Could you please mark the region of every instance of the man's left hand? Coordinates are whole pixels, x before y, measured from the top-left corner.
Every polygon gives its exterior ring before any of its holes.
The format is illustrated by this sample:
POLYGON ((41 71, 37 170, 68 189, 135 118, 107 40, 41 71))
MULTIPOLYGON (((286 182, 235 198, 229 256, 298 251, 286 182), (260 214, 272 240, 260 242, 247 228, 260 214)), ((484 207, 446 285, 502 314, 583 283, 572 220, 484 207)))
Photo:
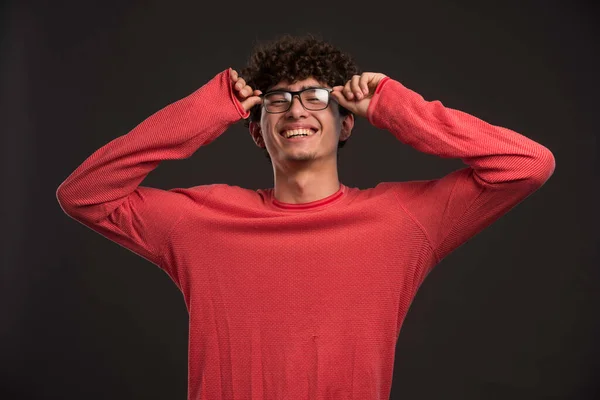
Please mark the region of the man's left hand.
POLYGON ((368 107, 377 87, 378 83, 387 76, 381 73, 365 72, 360 75, 355 75, 343 86, 334 86, 331 96, 344 107, 356 115, 366 117, 368 107))

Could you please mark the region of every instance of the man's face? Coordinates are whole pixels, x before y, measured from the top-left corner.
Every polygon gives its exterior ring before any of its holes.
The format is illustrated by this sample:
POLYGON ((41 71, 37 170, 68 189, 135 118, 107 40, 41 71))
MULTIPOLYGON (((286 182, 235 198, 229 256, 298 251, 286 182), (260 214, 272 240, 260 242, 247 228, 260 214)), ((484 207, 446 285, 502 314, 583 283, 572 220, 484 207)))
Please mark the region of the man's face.
MULTIPOLYGON (((298 96, 294 96, 289 111, 275 114, 268 113, 262 105, 260 125, 253 121, 250 125, 250 131, 257 145, 266 148, 273 163, 286 165, 292 162, 309 162, 313 160, 323 161, 329 159, 336 163, 338 141, 347 139, 350 135, 354 120, 352 114, 342 118, 340 116, 337 102, 331 97, 328 108, 317 111, 308 110, 303 107, 298 96), (313 131, 312 135, 298 139, 289 139, 284 136, 286 131, 294 128, 307 128, 313 131)), ((269 89, 269 92, 279 89, 293 91, 299 91, 307 87, 329 87, 311 77, 292 84, 284 80, 269 89)))

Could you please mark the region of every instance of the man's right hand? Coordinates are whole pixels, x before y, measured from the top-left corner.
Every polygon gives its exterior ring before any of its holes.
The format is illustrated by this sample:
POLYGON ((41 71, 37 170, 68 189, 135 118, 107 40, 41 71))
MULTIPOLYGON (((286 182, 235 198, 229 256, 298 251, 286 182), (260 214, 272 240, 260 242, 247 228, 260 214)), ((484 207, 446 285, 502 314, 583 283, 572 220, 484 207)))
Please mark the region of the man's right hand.
POLYGON ((259 90, 254 90, 247 84, 243 78, 239 77, 237 72, 230 67, 230 74, 233 91, 237 99, 239 100, 245 111, 249 110, 254 106, 261 103, 262 99, 258 96, 263 93, 259 90))

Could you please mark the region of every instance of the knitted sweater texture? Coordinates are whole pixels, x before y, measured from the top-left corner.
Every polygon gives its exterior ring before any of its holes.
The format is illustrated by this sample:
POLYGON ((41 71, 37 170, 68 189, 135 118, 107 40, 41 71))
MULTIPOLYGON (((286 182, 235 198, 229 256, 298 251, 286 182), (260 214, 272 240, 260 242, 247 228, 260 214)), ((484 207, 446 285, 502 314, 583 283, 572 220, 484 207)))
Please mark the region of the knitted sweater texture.
POLYGON ((228 68, 187 96, 159 110, 128 132, 95 151, 57 188, 57 199, 64 212, 84 225, 162 268, 181 291, 189 314, 188 399, 388 399, 392 383, 395 348, 401 326, 417 290, 433 267, 450 253, 542 186, 555 170, 554 156, 547 148, 514 131, 487 123, 466 113, 443 106, 440 101, 429 101, 389 77, 380 82, 368 108, 367 120, 376 127, 387 130, 399 140, 426 154, 462 159, 466 167, 434 180, 379 183, 375 188, 359 189, 341 184, 339 191, 325 198, 306 204, 287 204, 274 199, 272 188, 251 190, 225 184, 212 184, 166 190, 139 185, 164 160, 186 159, 222 134, 229 126, 248 116, 233 94, 228 68))

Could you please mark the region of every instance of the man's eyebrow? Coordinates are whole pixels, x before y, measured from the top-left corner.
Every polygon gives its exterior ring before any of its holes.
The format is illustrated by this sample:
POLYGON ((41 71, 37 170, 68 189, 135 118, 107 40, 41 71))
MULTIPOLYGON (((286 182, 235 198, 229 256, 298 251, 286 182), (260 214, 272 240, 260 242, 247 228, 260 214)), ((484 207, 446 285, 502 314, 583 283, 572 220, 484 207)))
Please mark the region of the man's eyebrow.
MULTIPOLYGON (((299 90, 311 89, 318 88, 322 88, 325 86, 319 85, 303 85, 299 90)), ((280 88, 274 88, 268 91, 276 91, 283 90, 285 91, 290 90, 283 87, 278 87, 280 88)))

